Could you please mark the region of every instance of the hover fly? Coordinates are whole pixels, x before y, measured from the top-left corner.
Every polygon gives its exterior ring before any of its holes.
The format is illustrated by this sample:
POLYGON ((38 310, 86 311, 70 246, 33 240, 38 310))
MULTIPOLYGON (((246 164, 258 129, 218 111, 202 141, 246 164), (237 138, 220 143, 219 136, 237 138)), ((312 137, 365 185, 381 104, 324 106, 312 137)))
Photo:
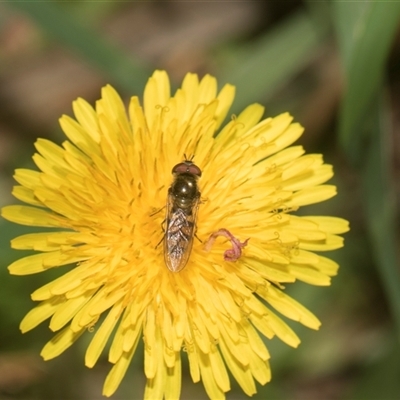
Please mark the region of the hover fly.
POLYGON ((174 180, 168 191, 168 195, 166 209, 166 230, 164 238, 164 257, 166 265, 171 272, 180 272, 186 265, 189 259, 193 243, 193 239, 195 234, 197 211, 200 198, 200 193, 197 182, 202 173, 199 167, 192 162, 193 156, 189 160, 185 155, 185 160, 173 167, 172 172, 174 180))

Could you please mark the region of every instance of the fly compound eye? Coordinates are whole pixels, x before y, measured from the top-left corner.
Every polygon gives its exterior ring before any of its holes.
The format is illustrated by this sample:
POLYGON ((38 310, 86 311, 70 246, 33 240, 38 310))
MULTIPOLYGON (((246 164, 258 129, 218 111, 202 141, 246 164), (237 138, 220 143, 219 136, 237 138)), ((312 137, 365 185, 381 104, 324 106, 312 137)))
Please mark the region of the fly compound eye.
POLYGON ((192 163, 191 164, 189 167, 189 173, 194 175, 201 178, 202 172, 198 166, 192 163))
POLYGON ((197 177, 201 177, 202 173, 199 167, 192 162, 193 161, 186 160, 183 162, 178 164, 173 167, 172 172, 174 174, 181 174, 185 173, 197 176, 197 177))

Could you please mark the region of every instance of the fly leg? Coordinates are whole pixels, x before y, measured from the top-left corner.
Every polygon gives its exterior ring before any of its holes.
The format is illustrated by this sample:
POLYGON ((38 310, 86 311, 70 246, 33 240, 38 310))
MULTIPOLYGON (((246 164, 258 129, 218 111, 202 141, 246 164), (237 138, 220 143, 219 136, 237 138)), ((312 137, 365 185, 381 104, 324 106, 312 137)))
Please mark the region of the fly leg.
POLYGON ((161 224, 161 228, 163 232, 162 238, 161 239, 158 243, 155 248, 159 248, 158 247, 164 239, 166 234, 166 232, 164 226, 166 222, 166 218, 164 218, 163 222, 161 224))
POLYGON ((153 212, 149 215, 151 217, 157 214, 165 208, 165 206, 163 206, 163 207, 153 212))
MULTIPOLYGON (((155 248, 158 248, 159 244, 160 245, 163 240, 165 236, 165 230, 164 226, 166 221, 166 219, 165 217, 161 224, 161 228, 163 233, 161 240, 158 243, 155 248)), ((164 209, 165 209, 165 206, 164 206, 159 209, 151 213, 150 216, 151 217, 157 214, 164 209)))
POLYGON ((199 243, 203 243, 203 242, 197 235, 197 230, 194 234, 194 236, 197 237, 195 238, 201 242, 199 243))

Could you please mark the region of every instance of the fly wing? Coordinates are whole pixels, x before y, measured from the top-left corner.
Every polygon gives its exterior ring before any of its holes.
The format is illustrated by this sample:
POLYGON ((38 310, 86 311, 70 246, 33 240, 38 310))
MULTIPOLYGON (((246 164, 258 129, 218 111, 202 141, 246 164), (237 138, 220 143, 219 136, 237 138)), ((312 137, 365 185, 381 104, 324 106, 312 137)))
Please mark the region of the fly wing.
POLYGON ((174 209, 173 204, 173 195, 169 193, 167 203, 167 215, 166 219, 167 223, 166 231, 164 239, 164 256, 165 262, 169 270, 173 272, 179 272, 185 267, 189 259, 192 248, 195 230, 198 206, 200 196, 197 196, 193 201, 191 208, 186 210, 179 208, 174 209))

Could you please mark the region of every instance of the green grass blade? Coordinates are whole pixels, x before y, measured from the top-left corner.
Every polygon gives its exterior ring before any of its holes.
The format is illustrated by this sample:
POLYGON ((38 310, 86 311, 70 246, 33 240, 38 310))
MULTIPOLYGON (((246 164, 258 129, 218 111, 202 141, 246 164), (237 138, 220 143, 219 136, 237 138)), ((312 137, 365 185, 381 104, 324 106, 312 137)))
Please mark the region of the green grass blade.
POLYGON ((395 34, 397 30, 400 14, 400 2, 333 2, 334 18, 334 24, 336 28, 341 53, 346 84, 346 89, 341 108, 339 124, 339 138, 350 159, 355 163, 360 163, 363 153, 363 137, 359 127, 373 98, 377 92, 383 79, 385 63, 395 34))
POLYGON ((319 31, 314 28, 310 16, 302 11, 289 18, 285 22, 250 45, 246 45, 245 49, 238 50, 230 64, 224 66, 224 70, 219 73, 219 80, 223 83, 228 82, 235 85, 239 94, 234 104, 233 112, 236 113, 249 104, 261 99, 266 100, 272 97, 280 87, 307 64, 321 42, 322 36, 319 31))
POLYGON ((334 21, 337 31, 346 83, 346 88, 341 108, 339 123, 339 138, 350 160, 359 167, 362 175, 368 230, 377 264, 378 271, 381 277, 396 326, 400 338, 400 276, 396 251, 396 213, 389 164, 391 158, 386 111, 378 94, 383 83, 385 62, 398 24, 400 13, 400 2, 334 2, 334 21))
POLYGON ((373 362, 365 366, 359 375, 356 384, 347 395, 343 397, 343 400, 352 400, 397 399, 400 392, 400 365, 399 361, 400 357, 400 348, 399 344, 392 335, 385 336, 385 351, 383 355, 373 362))
POLYGON ((392 147, 389 135, 390 131, 388 121, 387 110, 379 99, 370 110, 370 117, 367 122, 371 140, 366 152, 366 164, 362 172, 363 185, 365 196, 368 229, 378 268, 393 317, 397 327, 398 339, 400 339, 400 272, 398 266, 396 235, 396 221, 395 194, 391 178, 390 167, 392 156, 392 147))
POLYGON ((124 52, 115 46, 100 34, 81 24, 68 10, 56 3, 48 2, 13 2, 9 5, 26 14, 36 22, 40 28, 42 28, 50 38, 56 40, 74 50, 84 59, 88 61, 104 73, 111 83, 126 92, 135 93, 142 92, 145 83, 149 75, 149 70, 132 57, 128 57, 124 52))

